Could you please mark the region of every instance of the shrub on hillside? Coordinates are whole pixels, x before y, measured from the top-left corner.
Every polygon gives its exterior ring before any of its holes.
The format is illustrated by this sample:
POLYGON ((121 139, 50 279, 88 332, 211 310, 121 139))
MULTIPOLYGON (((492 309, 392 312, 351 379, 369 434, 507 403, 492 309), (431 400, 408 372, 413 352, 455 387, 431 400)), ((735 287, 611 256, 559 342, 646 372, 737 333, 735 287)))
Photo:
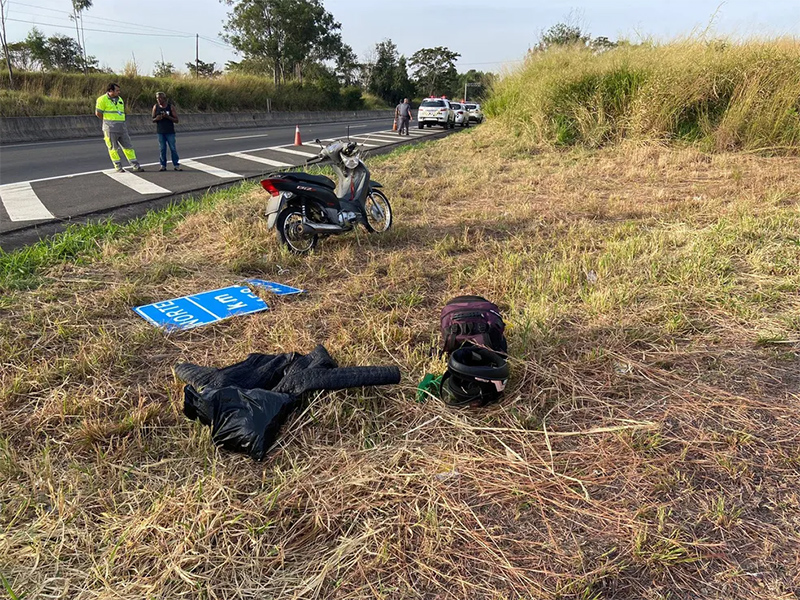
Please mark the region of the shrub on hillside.
POLYGON ((800 43, 792 40, 733 43, 687 41, 661 45, 623 45, 598 53, 589 48, 557 48, 530 54, 521 68, 498 82, 485 108, 488 115, 506 124, 509 130, 516 132, 523 144, 600 146, 625 139, 662 140, 682 140, 701 143, 708 148, 721 150, 745 148, 798 147, 800 132, 797 107, 800 84, 800 43))

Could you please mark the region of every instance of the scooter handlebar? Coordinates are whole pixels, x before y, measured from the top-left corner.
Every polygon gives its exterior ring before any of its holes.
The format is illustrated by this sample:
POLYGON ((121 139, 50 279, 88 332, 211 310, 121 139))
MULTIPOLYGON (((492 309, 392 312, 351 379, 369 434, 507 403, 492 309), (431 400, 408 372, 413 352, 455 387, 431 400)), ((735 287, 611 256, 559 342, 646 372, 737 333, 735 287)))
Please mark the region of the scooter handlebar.
POLYGON ((312 157, 306 160, 306 164, 312 164, 320 162, 325 158, 320 155, 314 157, 312 157))

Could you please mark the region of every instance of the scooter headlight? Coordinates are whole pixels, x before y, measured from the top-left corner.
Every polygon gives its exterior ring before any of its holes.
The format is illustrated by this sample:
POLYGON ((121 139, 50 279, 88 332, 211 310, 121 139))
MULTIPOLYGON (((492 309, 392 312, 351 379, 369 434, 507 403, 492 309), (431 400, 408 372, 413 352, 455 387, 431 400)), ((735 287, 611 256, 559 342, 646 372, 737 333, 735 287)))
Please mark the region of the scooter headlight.
POLYGON ((344 162, 345 166, 349 169, 353 169, 357 167, 359 162, 357 158, 355 157, 345 157, 344 162))

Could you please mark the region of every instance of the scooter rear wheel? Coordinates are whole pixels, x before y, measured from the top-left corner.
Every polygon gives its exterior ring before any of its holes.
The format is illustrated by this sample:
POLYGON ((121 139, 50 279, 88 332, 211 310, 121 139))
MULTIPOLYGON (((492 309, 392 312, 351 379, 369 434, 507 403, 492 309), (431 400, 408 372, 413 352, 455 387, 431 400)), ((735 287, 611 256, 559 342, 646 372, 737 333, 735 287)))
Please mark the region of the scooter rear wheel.
POLYGON ((382 233, 387 231, 392 225, 392 209, 388 199, 383 193, 377 190, 372 190, 368 195, 365 202, 365 208, 367 219, 365 226, 370 233, 382 233))
POLYGON ((277 236, 281 244, 287 248, 290 252, 297 254, 308 254, 315 248, 318 242, 318 235, 314 234, 305 234, 302 230, 303 215, 300 209, 295 207, 285 208, 278 216, 276 223, 277 236))

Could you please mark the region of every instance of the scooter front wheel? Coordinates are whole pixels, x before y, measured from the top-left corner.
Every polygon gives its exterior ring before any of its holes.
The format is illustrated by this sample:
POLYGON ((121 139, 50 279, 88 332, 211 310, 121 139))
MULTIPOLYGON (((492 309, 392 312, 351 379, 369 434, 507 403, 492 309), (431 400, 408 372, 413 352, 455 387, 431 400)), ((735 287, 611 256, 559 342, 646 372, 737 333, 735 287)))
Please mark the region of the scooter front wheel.
POLYGON ((386 231, 391 227, 392 221, 392 209, 388 199, 383 193, 377 190, 372 190, 368 195, 365 202, 365 211, 367 216, 367 220, 365 224, 366 229, 371 233, 382 233, 386 231))
POLYGON ((305 234, 302 229, 303 216, 301 210, 295 207, 285 208, 278 216, 276 223, 277 236, 281 244, 294 254, 308 254, 315 248, 318 242, 318 236, 315 234, 305 234))

